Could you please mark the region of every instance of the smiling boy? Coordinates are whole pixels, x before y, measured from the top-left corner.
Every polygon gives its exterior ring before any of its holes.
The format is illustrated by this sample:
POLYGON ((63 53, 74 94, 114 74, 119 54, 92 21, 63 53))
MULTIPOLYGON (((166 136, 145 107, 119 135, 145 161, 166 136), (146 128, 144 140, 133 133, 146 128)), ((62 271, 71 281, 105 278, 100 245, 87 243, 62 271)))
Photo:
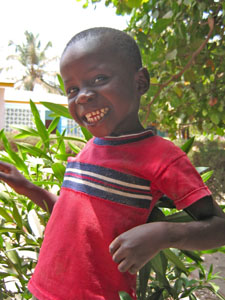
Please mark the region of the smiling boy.
POLYGON ((62 55, 61 64, 61 71, 68 97, 69 111, 78 124, 84 126, 91 131, 94 136, 100 137, 110 135, 118 135, 138 132, 144 130, 140 122, 138 116, 138 112, 140 96, 148 90, 149 84, 149 79, 147 70, 141 66, 141 61, 136 52, 132 59, 129 55, 129 49, 125 50, 118 46, 118 41, 112 39, 112 34, 108 33, 103 36, 91 38, 87 36, 76 42, 72 40, 62 55), (80 94, 76 101, 73 100, 80 94), (85 103, 89 101, 89 105, 85 103))
POLYGON ((119 291, 126 291, 135 300, 136 272, 150 259, 161 250, 170 247, 192 250, 206 249, 223 245, 225 241, 225 223, 224 214, 212 199, 210 192, 184 153, 170 142, 156 136, 149 130, 144 129, 138 117, 140 98, 149 88, 149 73, 142 65, 139 50, 133 39, 123 32, 108 28, 93 28, 77 34, 67 45, 62 55, 60 68, 68 98, 69 112, 77 123, 87 128, 94 136, 75 158, 69 158, 59 198, 31 184, 13 167, 0 162, 0 178, 13 187, 16 191, 29 197, 38 205, 45 208, 45 201, 52 214, 47 226, 37 265, 33 276, 29 283, 29 291, 40 300, 119 300, 119 291), (178 224, 164 222, 146 223, 153 205, 164 193, 171 198, 178 209, 185 209, 199 221, 178 224))

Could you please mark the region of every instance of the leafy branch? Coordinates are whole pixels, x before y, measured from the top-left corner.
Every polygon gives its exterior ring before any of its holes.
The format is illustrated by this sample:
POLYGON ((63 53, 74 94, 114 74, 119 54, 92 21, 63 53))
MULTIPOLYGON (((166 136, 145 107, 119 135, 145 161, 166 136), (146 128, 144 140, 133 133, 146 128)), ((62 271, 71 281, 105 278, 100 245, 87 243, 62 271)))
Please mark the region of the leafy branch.
POLYGON ((167 81, 164 83, 160 84, 158 91, 156 93, 153 98, 147 106, 147 111, 143 122, 145 125, 147 121, 150 113, 150 109, 156 98, 160 95, 161 91, 173 81, 178 79, 178 78, 182 76, 185 71, 190 68, 190 67, 193 63, 195 59, 207 44, 213 32, 214 28, 214 19, 212 18, 208 18, 208 24, 210 29, 208 33, 207 37, 197 50, 193 53, 191 57, 185 66, 181 71, 174 75, 167 81))

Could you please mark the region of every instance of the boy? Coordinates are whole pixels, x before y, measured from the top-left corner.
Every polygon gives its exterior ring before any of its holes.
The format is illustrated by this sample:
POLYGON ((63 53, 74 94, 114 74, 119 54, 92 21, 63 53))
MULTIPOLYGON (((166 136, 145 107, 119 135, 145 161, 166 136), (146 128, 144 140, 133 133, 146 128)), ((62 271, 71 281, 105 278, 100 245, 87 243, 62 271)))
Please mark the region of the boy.
POLYGON ((170 142, 153 135, 150 130, 145 130, 139 121, 138 114, 140 97, 149 89, 149 73, 142 65, 139 50, 133 39, 123 32, 108 28, 93 28, 77 34, 67 45, 61 57, 60 68, 68 98, 69 111, 77 123, 87 128, 94 136, 77 156, 69 159, 59 199, 54 195, 30 183, 13 167, 5 163, 0 164, 0 178, 9 184, 19 193, 27 196, 38 205, 45 209, 45 202, 52 213, 45 232, 45 237, 40 253, 38 263, 33 276, 29 283, 29 291, 40 300, 117 300, 119 291, 124 290, 135 300, 135 273, 157 253, 163 248, 174 247, 182 249, 197 250, 218 247, 225 243, 225 221, 224 214, 212 199, 210 192, 204 184, 184 153, 170 142), (199 221, 178 224, 165 222, 145 223, 154 204, 164 194, 171 198, 178 209, 185 209, 199 221))

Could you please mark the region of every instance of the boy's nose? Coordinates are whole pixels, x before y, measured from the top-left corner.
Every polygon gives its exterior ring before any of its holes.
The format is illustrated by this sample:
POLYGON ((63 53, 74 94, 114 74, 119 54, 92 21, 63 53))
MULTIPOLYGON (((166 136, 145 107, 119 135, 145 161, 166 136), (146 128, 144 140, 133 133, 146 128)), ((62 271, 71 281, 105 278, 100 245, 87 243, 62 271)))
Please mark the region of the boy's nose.
POLYGON ((94 99, 95 95, 95 92, 88 90, 89 91, 84 90, 82 91, 80 91, 77 97, 76 102, 78 104, 82 104, 90 101, 94 99))

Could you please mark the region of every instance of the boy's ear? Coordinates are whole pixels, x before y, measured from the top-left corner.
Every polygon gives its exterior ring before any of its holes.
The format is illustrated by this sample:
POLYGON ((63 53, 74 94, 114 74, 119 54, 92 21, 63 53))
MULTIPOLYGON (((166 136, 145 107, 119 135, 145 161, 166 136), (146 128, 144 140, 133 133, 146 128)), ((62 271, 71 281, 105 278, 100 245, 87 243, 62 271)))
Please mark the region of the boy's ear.
POLYGON ((147 69, 142 67, 137 72, 135 76, 136 76, 135 81, 136 79, 137 89, 141 96, 142 95, 146 93, 150 86, 150 79, 149 74, 147 69))

